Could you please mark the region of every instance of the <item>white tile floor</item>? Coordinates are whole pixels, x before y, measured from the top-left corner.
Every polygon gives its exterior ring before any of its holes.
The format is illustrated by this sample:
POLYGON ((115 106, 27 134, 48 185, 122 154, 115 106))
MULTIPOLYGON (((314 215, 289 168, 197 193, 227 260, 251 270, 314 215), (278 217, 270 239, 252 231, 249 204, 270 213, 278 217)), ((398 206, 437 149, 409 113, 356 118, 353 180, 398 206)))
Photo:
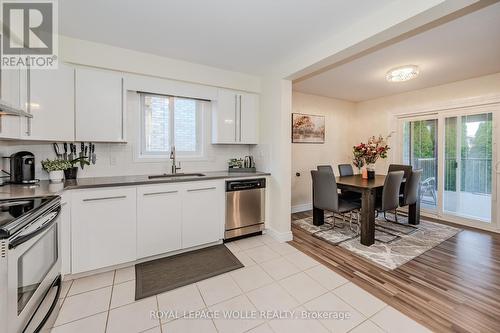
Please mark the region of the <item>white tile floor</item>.
POLYGON ((195 333, 202 332, 237 333, 241 332, 262 333, 301 332, 357 332, 429 332, 425 328, 331 270, 287 244, 279 243, 265 235, 229 243, 228 247, 246 267, 206 280, 138 301, 134 301, 135 276, 133 267, 95 275, 77 280, 64 282, 61 302, 62 306, 52 333, 103 333, 116 332, 195 333), (266 310, 275 311, 290 310, 301 316, 308 315, 310 319, 296 318, 275 318, 276 312, 272 312, 263 317, 258 314, 266 310), (342 319, 314 317, 324 313, 337 315, 347 313, 350 317, 342 319), (151 318, 151 311, 165 311, 170 315, 163 318, 151 318), (244 318, 221 318, 230 311, 234 314, 243 314, 244 318), (219 318, 206 318, 207 314, 219 314, 219 318), (168 311, 177 311, 178 318, 168 311), (257 313, 257 318, 251 315, 257 313))

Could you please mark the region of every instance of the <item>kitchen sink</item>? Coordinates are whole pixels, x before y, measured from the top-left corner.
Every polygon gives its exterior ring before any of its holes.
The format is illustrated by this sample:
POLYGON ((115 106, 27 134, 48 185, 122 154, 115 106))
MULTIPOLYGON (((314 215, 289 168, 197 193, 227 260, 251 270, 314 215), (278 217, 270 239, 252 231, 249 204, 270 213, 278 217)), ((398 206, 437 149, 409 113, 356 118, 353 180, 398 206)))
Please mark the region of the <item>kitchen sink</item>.
POLYGON ((205 176, 205 174, 199 173, 178 173, 176 174, 168 174, 154 175, 148 176, 149 179, 166 178, 192 178, 201 177, 205 176))

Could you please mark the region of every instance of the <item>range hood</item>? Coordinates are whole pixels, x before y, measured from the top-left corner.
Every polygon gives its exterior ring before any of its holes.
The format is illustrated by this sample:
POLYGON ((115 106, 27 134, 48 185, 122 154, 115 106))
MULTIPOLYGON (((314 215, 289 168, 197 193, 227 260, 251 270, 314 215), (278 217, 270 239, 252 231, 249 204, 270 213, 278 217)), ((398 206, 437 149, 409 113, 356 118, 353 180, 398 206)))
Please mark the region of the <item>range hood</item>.
POLYGON ((22 116, 27 117, 32 119, 33 115, 19 108, 16 108, 7 103, 0 99, 0 116, 3 115, 22 116))

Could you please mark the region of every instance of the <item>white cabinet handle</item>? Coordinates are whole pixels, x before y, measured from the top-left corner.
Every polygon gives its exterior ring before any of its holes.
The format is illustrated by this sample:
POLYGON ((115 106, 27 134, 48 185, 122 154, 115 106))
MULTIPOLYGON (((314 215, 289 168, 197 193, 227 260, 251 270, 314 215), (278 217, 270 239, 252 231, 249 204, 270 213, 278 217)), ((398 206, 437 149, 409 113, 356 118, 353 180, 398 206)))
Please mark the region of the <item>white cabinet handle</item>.
MULTIPOLYGON (((26 87, 27 91, 26 94, 27 103, 26 104, 26 109, 28 113, 31 113, 31 78, 30 67, 28 66, 26 70, 27 71, 26 76, 27 80, 26 87)), ((26 133, 27 136, 31 136, 32 128, 31 118, 26 118, 26 122, 27 126, 26 133)))
POLYGON ((186 190, 189 192, 203 191, 208 190, 212 190, 217 188, 215 187, 210 187, 206 188, 192 189, 190 189, 186 190))
POLYGON ((235 94, 235 98, 234 119, 234 140, 236 143, 237 139, 237 126, 238 118, 237 114, 238 106, 238 96, 239 95, 235 94))
POLYGON ((242 140, 242 106, 242 95, 239 95, 239 142, 243 141, 242 140))
POLYGON ((168 191, 156 192, 148 193, 144 193, 143 196, 151 196, 156 195, 169 194, 178 193, 177 189, 172 191, 168 191))
POLYGON ((97 201, 107 200, 116 199, 124 199, 128 196, 122 195, 124 196, 117 196, 107 197, 95 198, 83 199, 84 202, 97 201))

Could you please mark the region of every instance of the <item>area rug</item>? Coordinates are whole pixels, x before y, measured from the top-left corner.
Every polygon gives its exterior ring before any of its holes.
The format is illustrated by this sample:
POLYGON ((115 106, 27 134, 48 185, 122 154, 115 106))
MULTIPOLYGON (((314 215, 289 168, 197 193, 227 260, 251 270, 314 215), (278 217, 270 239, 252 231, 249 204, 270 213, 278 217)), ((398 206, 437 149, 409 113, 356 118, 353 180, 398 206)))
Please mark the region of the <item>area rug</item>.
MULTIPOLYGON (((381 215, 376 219, 375 238, 375 244, 368 246, 362 245, 354 223, 351 230, 348 220, 342 223, 341 217, 337 216, 334 228, 332 217, 325 217, 325 224, 321 226, 313 226, 312 217, 292 221, 293 226, 301 229, 315 237, 334 245, 339 246, 352 252, 387 270, 393 270, 420 255, 458 233, 461 229, 428 221, 422 219, 418 226, 407 225, 407 217, 398 215, 398 223, 388 222, 381 215)), ((388 218, 393 220, 394 216, 389 214, 388 218)))
POLYGON ((209 278, 224 273, 240 268, 245 267, 232 253, 225 245, 221 244, 164 258, 153 260, 135 265, 136 277, 135 301, 141 299, 209 278))

